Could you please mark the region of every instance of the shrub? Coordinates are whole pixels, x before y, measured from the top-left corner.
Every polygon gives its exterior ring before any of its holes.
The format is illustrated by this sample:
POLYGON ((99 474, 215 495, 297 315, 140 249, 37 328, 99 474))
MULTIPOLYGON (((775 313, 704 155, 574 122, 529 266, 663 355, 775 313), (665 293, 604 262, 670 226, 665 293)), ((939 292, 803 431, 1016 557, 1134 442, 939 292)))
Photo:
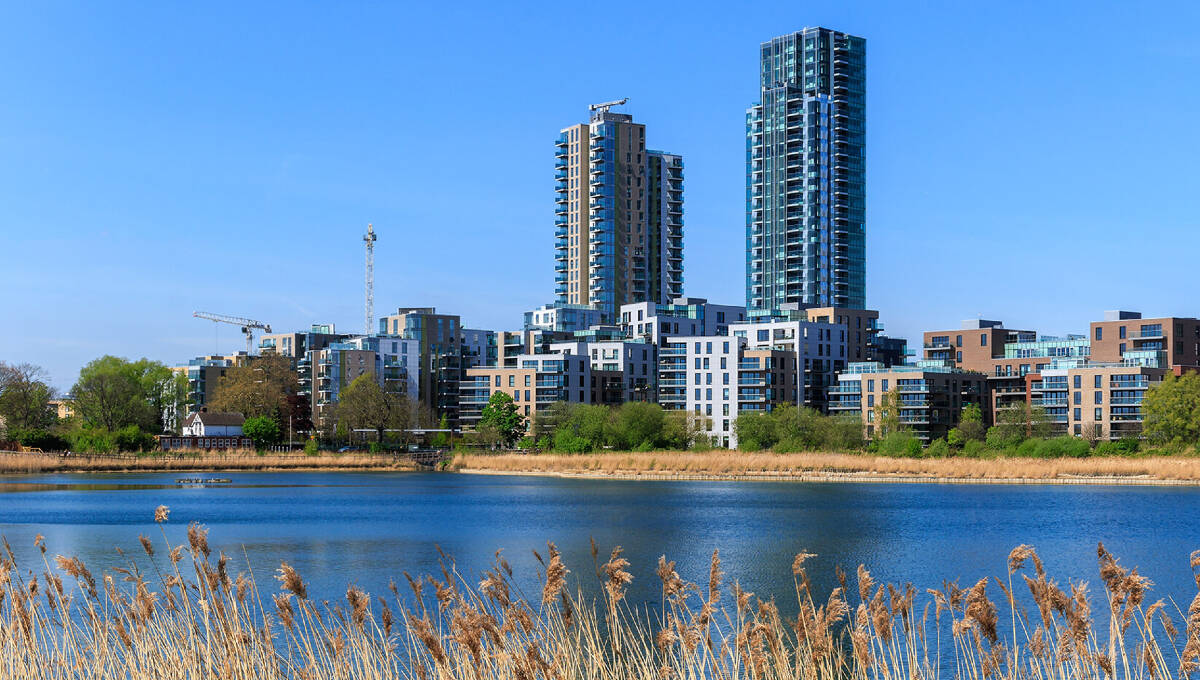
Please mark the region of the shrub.
POLYGON ((1070 436, 1061 436, 1053 438, 1037 441, 1036 452, 1036 457, 1047 458, 1072 457, 1077 458, 1091 456, 1091 448, 1087 441, 1070 436))
POLYGON ((775 420, 770 413, 762 412, 747 412, 739 415, 735 422, 735 429, 738 440, 738 448, 742 450, 757 451, 770 448, 776 444, 778 440, 775 420))
POLYGON ((980 458, 988 455, 989 451, 987 446, 982 442, 975 440, 965 442, 962 451, 963 456, 980 458))
POLYGON ((113 434, 113 441, 118 451, 133 452, 138 452, 155 449, 156 441, 153 436, 143 432, 137 425, 129 425, 122 428, 113 434))
POLYGON ((61 436, 40 428, 21 429, 17 428, 10 428, 6 436, 20 443, 23 447, 32 448, 39 448, 45 451, 63 451, 69 449, 69 442, 61 436))
POLYGON ((307 455, 314 456, 319 454, 319 442, 314 438, 309 438, 304 445, 304 451, 307 455))
POLYGON ((89 428, 82 428, 73 435, 72 449, 82 452, 95 453, 111 453, 116 451, 117 447, 113 435, 105 430, 89 428))
POLYGON ((942 458, 952 455, 952 451, 946 439, 939 438, 931 443, 925 450, 924 455, 931 458, 942 458))
POLYGON ((913 457, 920 457, 922 453, 921 441, 910 432, 905 430, 900 430, 889 434, 879 442, 877 450, 883 455, 913 457))

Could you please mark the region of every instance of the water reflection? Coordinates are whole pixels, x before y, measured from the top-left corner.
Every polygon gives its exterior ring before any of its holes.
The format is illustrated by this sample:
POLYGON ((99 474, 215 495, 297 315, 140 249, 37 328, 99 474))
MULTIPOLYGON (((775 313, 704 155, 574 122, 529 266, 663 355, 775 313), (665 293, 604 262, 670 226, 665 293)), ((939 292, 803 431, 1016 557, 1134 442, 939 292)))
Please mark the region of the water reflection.
POLYGON ((777 596, 783 609, 794 596, 790 559, 802 549, 819 555, 808 564, 819 593, 835 586, 833 566, 867 564, 877 579, 932 587, 956 578, 967 584, 984 575, 1003 576, 1007 552, 1018 543, 1035 544, 1055 579, 1088 579, 1096 586, 1095 542, 1102 541, 1129 566, 1136 565, 1157 584, 1154 593, 1188 602, 1194 591, 1186 558, 1200 543, 1200 490, 1187 488, 813 484, 757 482, 640 482, 410 473, 221 473, 232 483, 201 487, 177 485, 179 474, 53 475, 0 478, 0 528, 27 567, 37 558, 32 537, 44 533, 51 552, 80 556, 94 568, 119 564, 116 546, 140 555, 137 534, 184 543, 188 520, 209 526, 211 547, 231 555, 231 569, 253 568, 262 584, 283 559, 298 568, 316 597, 340 598, 349 580, 370 591, 383 592, 391 578, 438 571, 436 545, 455 558, 461 574, 473 581, 498 549, 503 549, 527 592, 537 592, 535 550, 545 553, 546 540, 557 543, 577 585, 591 589, 595 582, 590 540, 594 536, 604 560, 613 545, 622 545, 636 577, 629 596, 633 603, 656 604, 660 596, 653 569, 660 554, 677 561, 677 571, 688 580, 705 581, 711 552, 718 548, 727 575, 762 597, 777 596), (171 505, 171 522, 158 528, 152 521, 155 506, 171 505))

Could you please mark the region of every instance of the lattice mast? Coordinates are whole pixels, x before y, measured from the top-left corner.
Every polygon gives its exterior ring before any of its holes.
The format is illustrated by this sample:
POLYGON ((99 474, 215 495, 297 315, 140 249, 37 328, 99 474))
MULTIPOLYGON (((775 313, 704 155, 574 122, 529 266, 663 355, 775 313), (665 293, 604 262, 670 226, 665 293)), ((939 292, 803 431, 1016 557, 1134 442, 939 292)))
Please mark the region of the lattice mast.
POLYGON ((372 226, 369 222, 366 234, 362 237, 366 247, 365 260, 365 317, 364 334, 369 336, 372 332, 372 327, 374 319, 374 303, 373 299, 374 277, 373 273, 374 253, 374 245, 377 238, 372 226))

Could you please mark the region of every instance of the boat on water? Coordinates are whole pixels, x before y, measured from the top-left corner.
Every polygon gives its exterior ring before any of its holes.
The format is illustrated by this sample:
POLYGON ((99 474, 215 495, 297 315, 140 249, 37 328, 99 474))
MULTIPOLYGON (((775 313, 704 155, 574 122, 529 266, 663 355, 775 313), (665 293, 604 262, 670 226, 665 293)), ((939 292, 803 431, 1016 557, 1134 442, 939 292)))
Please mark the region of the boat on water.
POLYGON ((177 485, 199 485, 222 484, 228 484, 232 482, 232 480, 227 478, 180 478, 175 480, 177 485))

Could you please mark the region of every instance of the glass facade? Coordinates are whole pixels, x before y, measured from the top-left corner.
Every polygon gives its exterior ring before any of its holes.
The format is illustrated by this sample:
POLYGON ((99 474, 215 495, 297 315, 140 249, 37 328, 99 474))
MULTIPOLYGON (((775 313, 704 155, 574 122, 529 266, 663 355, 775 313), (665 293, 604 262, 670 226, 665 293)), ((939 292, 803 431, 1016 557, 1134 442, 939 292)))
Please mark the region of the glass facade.
POLYGON ((761 101, 746 112, 746 298, 748 311, 775 310, 785 303, 865 309, 865 40, 823 28, 811 28, 762 43, 760 54, 761 101))

